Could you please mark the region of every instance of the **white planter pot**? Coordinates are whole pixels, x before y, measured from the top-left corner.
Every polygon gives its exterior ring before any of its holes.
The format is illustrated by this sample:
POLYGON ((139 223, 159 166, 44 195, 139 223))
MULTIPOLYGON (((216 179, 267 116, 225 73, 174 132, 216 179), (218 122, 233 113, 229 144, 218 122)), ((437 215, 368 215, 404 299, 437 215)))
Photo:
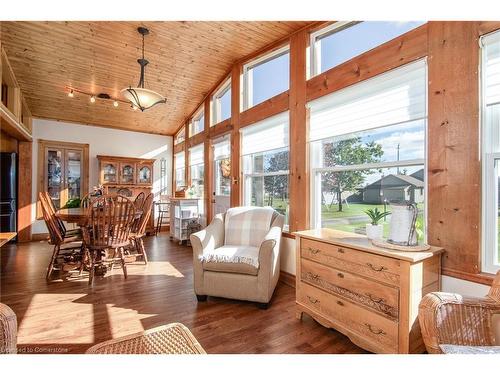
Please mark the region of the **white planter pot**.
POLYGON ((366 234, 369 239, 382 239, 383 233, 383 226, 379 224, 379 225, 366 224, 366 234))

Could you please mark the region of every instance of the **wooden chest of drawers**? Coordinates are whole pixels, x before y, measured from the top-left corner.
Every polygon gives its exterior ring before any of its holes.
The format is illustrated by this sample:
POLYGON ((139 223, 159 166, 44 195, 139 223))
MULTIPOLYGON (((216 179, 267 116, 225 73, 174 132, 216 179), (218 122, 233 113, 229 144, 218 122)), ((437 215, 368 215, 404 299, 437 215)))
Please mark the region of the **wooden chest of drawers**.
POLYGON ((418 321, 418 305, 422 297, 427 293, 440 290, 441 248, 433 247, 425 252, 405 252, 389 250, 373 246, 365 236, 328 229, 318 229, 295 233, 297 248, 296 298, 298 319, 305 312, 326 327, 333 328, 348 336, 355 344, 369 351, 377 353, 419 353, 425 350, 418 321))

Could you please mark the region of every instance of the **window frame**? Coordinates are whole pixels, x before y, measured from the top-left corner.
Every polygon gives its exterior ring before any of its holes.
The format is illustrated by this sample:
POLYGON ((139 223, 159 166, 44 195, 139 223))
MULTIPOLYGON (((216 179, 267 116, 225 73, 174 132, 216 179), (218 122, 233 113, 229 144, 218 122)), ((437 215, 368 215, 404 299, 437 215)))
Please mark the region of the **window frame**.
MULTIPOLYGON (((310 172, 310 180, 309 184, 310 188, 310 222, 309 224, 311 229, 319 228, 322 221, 321 214, 321 172, 333 172, 355 170, 361 170, 383 168, 388 168, 407 167, 423 165, 424 173, 424 189, 423 193, 424 201, 424 241, 427 242, 428 236, 428 147, 428 102, 429 98, 428 87, 426 84, 425 99, 425 117, 399 123, 401 125, 418 120, 424 120, 424 159, 413 159, 401 161, 392 161, 332 167, 312 167, 312 161, 309 168, 310 172), (319 211, 317 205, 318 199, 319 197, 319 211)), ((309 141, 309 160, 315 160, 315 150, 314 143, 323 141, 329 138, 312 141, 309 141)), ((428 67, 426 62, 425 77, 425 82, 428 82, 428 67)), ((393 126, 397 124, 389 124, 385 126, 372 129, 373 130, 381 129, 387 126, 393 126)), ((390 73, 393 69, 380 74, 390 73)))
MULTIPOLYGON (((221 114, 222 113, 221 108, 220 101, 223 96, 231 89, 231 76, 229 76, 214 93, 211 100, 211 109, 212 107, 211 113, 210 126, 214 126, 219 123, 227 119, 221 120, 221 114)), ((230 109, 230 113, 229 120, 232 115, 232 99, 231 102, 230 109)))
POLYGON ((185 131, 185 126, 183 126, 175 133, 174 138, 174 146, 182 143, 185 142, 186 138, 185 131), (180 135, 183 131, 184 133, 184 137, 180 142, 178 139, 180 135))
POLYGON ((310 34, 310 51, 309 55, 310 61, 309 65, 310 69, 309 74, 309 79, 317 75, 321 74, 321 69, 320 65, 321 61, 321 51, 318 41, 333 34, 355 25, 363 21, 339 21, 331 24, 325 27, 310 34))
POLYGON ((189 124, 189 138, 193 137, 195 135, 202 133, 204 130, 204 123, 201 130, 195 133, 194 132, 194 126, 195 122, 200 120, 204 115, 204 109, 203 104, 195 113, 191 119, 191 120, 189 124))
MULTIPOLYGON (((189 187, 193 185, 193 167, 198 167, 202 166, 203 168, 203 178, 195 178, 194 180, 198 181, 202 181, 202 184, 203 188, 205 186, 205 166, 204 147, 204 143, 203 143, 193 146, 188 149, 188 164, 190 175, 189 187), (193 149, 201 149, 202 151, 201 155, 203 155, 203 161, 201 162, 196 163, 192 163, 192 159, 191 157, 193 150, 193 149)), ((198 197, 199 198, 203 198, 204 196, 204 188, 203 189, 198 197)))
MULTIPOLYGON (((290 198, 290 146, 289 143, 287 147, 282 147, 255 153, 244 155, 241 156, 242 168, 242 191, 243 205, 248 206, 252 206, 251 202, 252 188, 252 178, 260 177, 265 178, 265 177, 282 176, 288 176, 288 184, 287 188, 288 194, 288 201, 290 198), (245 173, 245 163, 244 158, 251 158, 257 154, 269 153, 280 150, 284 151, 285 149, 288 153, 288 170, 283 170, 271 172, 259 172, 245 173)), ((289 228, 289 223, 285 222, 283 230, 288 232, 289 228)), ((290 200, 287 206, 290 207, 290 200)))
MULTIPOLYGON (((495 31, 484 35, 479 39, 480 47, 480 90, 479 94, 480 106, 481 156, 481 174, 482 188, 481 211, 482 221, 481 230, 482 234, 481 247, 481 271, 487 273, 495 274, 500 268, 500 259, 497 259, 498 265, 495 262, 495 258, 498 257, 498 200, 498 172, 495 166, 495 161, 500 160, 500 142, 496 144, 496 151, 493 140, 498 138, 500 134, 500 129, 494 129, 489 126, 487 119, 487 104, 485 99, 486 91, 486 71, 485 67, 486 59, 486 46, 483 40, 489 35, 496 34, 500 42, 500 31, 495 31)), ((495 102, 490 105, 500 105, 500 102, 495 102)))
MULTIPOLYGON (((280 57, 286 54, 290 54, 290 44, 286 44, 281 47, 270 52, 266 53, 259 57, 243 65, 242 70, 242 99, 240 111, 244 111, 249 109, 254 106, 253 101, 253 75, 250 71, 257 66, 262 65, 270 61, 280 57)), ((290 78, 289 80, 289 88, 290 86, 290 78)))
MULTIPOLYGON (((356 25, 365 22, 370 22, 368 21, 337 21, 323 28, 313 32, 310 35, 309 61, 308 78, 309 79, 336 67, 337 65, 322 72, 321 69, 321 50, 319 47, 318 41, 331 35, 356 25)), ((423 25, 420 25, 399 35, 360 54, 352 57, 351 60, 367 52, 401 36, 423 25)))
POLYGON ((186 162, 185 164, 186 152, 183 150, 173 154, 174 156, 174 166, 173 166, 175 181, 174 188, 176 192, 178 188, 182 186, 187 186, 186 175, 186 162), (183 185, 178 185, 179 180, 177 178, 177 171, 181 169, 184 169, 183 178, 183 185), (184 163, 182 166, 178 166, 177 163, 177 159, 176 155, 178 155, 179 154, 183 154, 184 158, 184 163))

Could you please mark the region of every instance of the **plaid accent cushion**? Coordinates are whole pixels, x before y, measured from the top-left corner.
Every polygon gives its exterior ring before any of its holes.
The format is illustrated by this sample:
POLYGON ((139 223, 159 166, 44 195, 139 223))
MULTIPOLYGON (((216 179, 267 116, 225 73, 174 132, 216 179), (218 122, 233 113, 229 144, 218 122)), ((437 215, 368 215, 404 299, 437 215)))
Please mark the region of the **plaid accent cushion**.
POLYGON ((225 216, 225 245, 238 245, 259 247, 269 230, 270 230, 271 222, 274 211, 273 207, 237 207, 228 209, 225 216))

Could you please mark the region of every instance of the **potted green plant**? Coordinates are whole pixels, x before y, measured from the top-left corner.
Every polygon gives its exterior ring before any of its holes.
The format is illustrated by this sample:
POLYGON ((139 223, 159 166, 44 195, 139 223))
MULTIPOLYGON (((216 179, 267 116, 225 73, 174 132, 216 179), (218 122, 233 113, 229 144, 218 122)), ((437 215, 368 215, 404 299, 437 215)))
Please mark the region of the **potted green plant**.
POLYGON ((382 219, 390 214, 390 212, 382 212, 377 208, 372 209, 368 209, 363 212, 367 214, 371 221, 371 223, 366 224, 366 234, 369 239, 381 239, 383 236, 383 226, 379 223, 382 219))

